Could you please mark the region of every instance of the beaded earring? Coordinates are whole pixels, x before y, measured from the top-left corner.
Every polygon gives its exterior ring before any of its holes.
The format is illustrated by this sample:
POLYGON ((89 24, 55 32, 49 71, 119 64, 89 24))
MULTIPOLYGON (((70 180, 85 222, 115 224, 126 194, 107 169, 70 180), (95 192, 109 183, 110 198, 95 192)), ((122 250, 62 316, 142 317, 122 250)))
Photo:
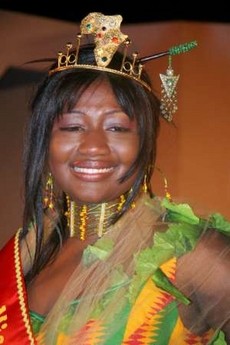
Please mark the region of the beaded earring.
POLYGON ((52 174, 49 172, 48 174, 46 183, 45 188, 43 202, 43 206, 46 210, 47 208, 53 210, 54 208, 54 186, 52 174))
POLYGON ((147 174, 145 174, 143 183, 142 188, 144 193, 146 194, 148 191, 147 176, 147 174))
POLYGON ((166 177, 164 177, 164 182, 165 196, 170 202, 172 199, 171 195, 168 190, 168 183, 166 177))
POLYGON ((126 200, 124 195, 122 194, 120 197, 120 202, 119 202, 117 207, 117 211, 121 211, 124 204, 126 200))
POLYGON ((162 178, 163 178, 164 184, 165 198, 166 198, 170 201, 172 201, 172 198, 170 192, 168 190, 168 183, 167 179, 161 169, 157 167, 155 167, 157 171, 161 174, 162 178))

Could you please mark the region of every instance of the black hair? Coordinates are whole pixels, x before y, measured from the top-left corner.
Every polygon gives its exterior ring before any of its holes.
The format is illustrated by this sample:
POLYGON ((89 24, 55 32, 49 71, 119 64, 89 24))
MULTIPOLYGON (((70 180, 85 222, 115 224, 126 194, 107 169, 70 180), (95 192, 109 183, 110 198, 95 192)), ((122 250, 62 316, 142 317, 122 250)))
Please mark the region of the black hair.
MULTIPOLYGON (((63 207, 66 207, 63 194, 61 201, 62 213, 56 225, 59 231, 53 231, 49 241, 44 246, 44 223, 43 194, 44 182, 48 172, 47 160, 50 138, 54 120, 62 115, 64 111, 70 111, 75 105, 82 93, 93 83, 107 81, 110 85, 119 104, 126 114, 137 122, 140 140, 139 152, 136 160, 120 181, 121 183, 137 171, 137 178, 129 194, 122 210, 113 220, 114 223, 121 216, 134 200, 143 182, 144 177, 147 176, 147 182, 149 186, 151 177, 155 162, 157 137, 159 129, 160 102, 154 93, 133 79, 109 72, 79 68, 72 68, 49 74, 39 86, 31 105, 31 116, 28 123, 24 154, 25 201, 22 236, 26 235, 31 224, 36 228, 36 249, 33 267, 26 277, 29 282, 47 263, 55 254, 59 248, 61 235, 63 242, 67 238, 66 223, 66 218, 63 213, 63 207)), ((93 45, 82 46, 79 52, 78 64, 95 64, 93 45)), ((108 67, 119 71, 123 58, 122 53, 116 52, 108 67)), ((141 77, 148 85, 152 85, 147 74, 143 69, 141 77)), ((54 64, 51 69, 55 68, 54 64)))

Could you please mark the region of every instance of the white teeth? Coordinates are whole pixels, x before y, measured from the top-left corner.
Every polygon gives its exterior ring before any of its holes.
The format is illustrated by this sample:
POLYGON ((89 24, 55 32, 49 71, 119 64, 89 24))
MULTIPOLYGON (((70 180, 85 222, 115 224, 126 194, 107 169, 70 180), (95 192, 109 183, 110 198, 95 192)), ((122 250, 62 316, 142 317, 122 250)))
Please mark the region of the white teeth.
POLYGON ((106 173, 114 169, 112 168, 103 168, 99 169, 93 168, 84 168, 74 167, 74 171, 79 173, 92 174, 98 174, 102 173, 100 174, 106 173))

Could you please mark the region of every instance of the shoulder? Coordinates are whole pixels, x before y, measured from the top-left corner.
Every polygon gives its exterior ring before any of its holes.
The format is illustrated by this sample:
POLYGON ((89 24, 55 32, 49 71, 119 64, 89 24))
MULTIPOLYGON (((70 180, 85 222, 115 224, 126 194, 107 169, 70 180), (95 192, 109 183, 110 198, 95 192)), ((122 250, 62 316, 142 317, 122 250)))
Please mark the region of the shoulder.
POLYGON ((223 329, 227 327, 230 333, 229 317, 230 303, 230 237, 225 235, 214 229, 208 229, 201 236, 193 250, 179 258, 176 276, 176 284, 191 299, 191 305, 190 310, 180 306, 180 310, 184 319, 190 324, 196 320, 198 330, 200 326, 217 328, 224 324, 223 329), (191 310, 193 314, 192 320, 188 314, 191 310))
MULTIPOLYGON (((225 235, 214 229, 208 229, 201 235, 196 245, 193 250, 180 257, 178 261, 178 277, 180 276, 180 272, 186 270, 188 266, 191 272, 197 273, 193 276, 189 275, 189 273, 185 274, 190 276, 190 281, 195 281, 201 273, 209 272, 209 276, 221 274, 222 270, 226 272, 230 270, 230 237, 225 235)), ((230 276, 228 278, 230 281, 230 276)))
POLYGON ((207 229, 200 237, 194 249, 181 257, 178 261, 178 270, 177 275, 179 279, 181 274, 188 276, 191 283, 196 284, 202 280, 204 280, 204 276, 208 281, 215 277, 221 276, 223 280, 228 271, 228 273, 225 280, 230 281, 230 237, 227 236, 214 229, 207 229), (187 271, 186 275, 184 271, 187 271))
POLYGON ((187 278, 190 286, 196 287, 200 286, 200 290, 210 292, 212 288, 216 294, 219 290, 224 289, 228 286, 230 292, 230 238, 219 232, 209 228, 204 234, 202 234, 195 247, 192 251, 187 253, 181 257, 178 261, 177 279, 180 281, 187 278))
MULTIPOLYGON (((225 273, 229 273, 230 265, 230 237, 225 235, 214 229, 208 229, 202 234, 195 247, 193 251, 187 254, 187 259, 184 256, 184 260, 192 260, 193 262, 193 270, 198 270, 203 273, 208 272, 211 277, 215 274, 216 277, 225 273)), ((230 275, 228 279, 230 282, 230 275)))
POLYGON ((201 235, 199 240, 191 255, 201 255, 204 257, 214 258, 219 260, 220 261, 227 256, 230 255, 229 249, 230 241, 230 237, 214 229, 208 229, 201 235))

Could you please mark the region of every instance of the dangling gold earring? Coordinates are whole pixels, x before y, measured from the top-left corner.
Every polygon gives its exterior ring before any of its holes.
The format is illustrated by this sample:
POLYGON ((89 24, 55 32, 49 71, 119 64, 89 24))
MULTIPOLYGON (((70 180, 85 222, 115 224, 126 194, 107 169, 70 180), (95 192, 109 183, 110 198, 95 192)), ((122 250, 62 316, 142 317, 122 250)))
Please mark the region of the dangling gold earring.
POLYGON ((125 196, 122 194, 120 197, 120 201, 117 206, 117 211, 121 211, 124 204, 126 200, 125 196))
POLYGON ((165 196, 169 201, 172 201, 171 195, 168 190, 168 183, 166 177, 164 177, 164 182, 165 196))
MULTIPOLYGON (((132 201, 131 205, 131 209, 133 209, 137 206, 136 205, 135 201, 132 201)), ((133 188, 131 188, 129 192, 129 194, 133 192, 133 188)))
POLYGON ((67 225, 70 230, 70 222, 71 224, 70 217, 70 199, 68 195, 66 195, 66 198, 67 210, 64 215, 66 216, 67 220, 67 225))
POLYGON ((179 78, 179 74, 178 76, 174 76, 174 72, 172 68, 172 57, 170 54, 169 57, 168 67, 166 71, 166 75, 164 74, 160 74, 159 73, 162 84, 161 85, 161 95, 162 93, 161 102, 161 113, 164 118, 169 122, 172 121, 174 113, 178 110, 177 103, 177 95, 176 86, 179 78))
POLYGON ((144 178, 143 184, 142 188, 144 193, 146 194, 148 191, 147 177, 147 173, 146 175, 145 173, 144 178))
POLYGON ((170 201, 172 201, 172 198, 170 192, 168 190, 168 182, 165 176, 161 170, 160 168, 156 167, 156 170, 162 175, 164 182, 165 197, 170 201))
POLYGON ((54 189, 53 178, 51 173, 49 173, 47 179, 45 187, 44 197, 43 200, 43 204, 44 208, 48 208, 52 210, 54 209, 54 189))

